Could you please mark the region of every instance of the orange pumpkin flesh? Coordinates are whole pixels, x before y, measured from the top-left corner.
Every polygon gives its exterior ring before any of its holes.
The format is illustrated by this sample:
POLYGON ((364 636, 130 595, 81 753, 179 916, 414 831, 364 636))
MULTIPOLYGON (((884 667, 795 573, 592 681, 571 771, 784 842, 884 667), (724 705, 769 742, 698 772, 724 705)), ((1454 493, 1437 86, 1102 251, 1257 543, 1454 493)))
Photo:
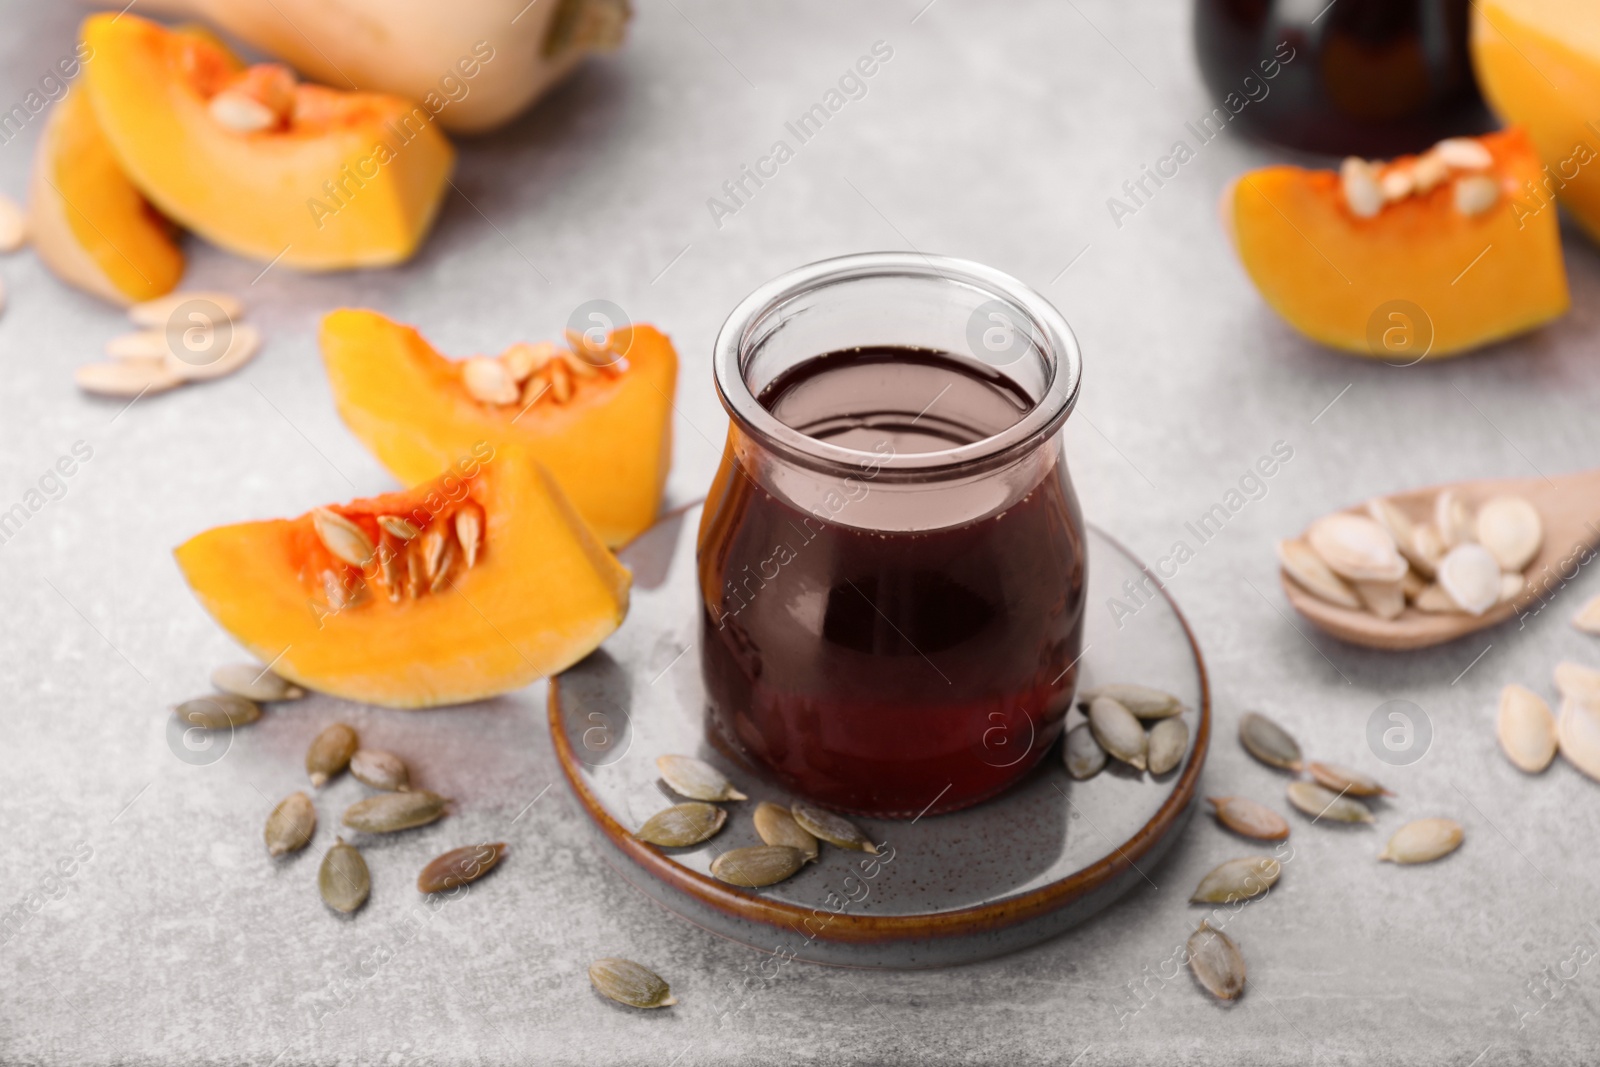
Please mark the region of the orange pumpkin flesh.
POLYGON ((399 98, 376 93, 344 92, 306 83, 282 88, 283 67, 240 69, 234 56, 196 34, 174 32, 130 14, 93 16, 84 24, 84 38, 95 59, 85 65, 85 81, 96 115, 124 172, 165 214, 214 243, 245 256, 316 270, 382 265, 403 261, 413 252, 434 218, 453 163, 453 150, 425 110, 399 98), (281 121, 249 133, 229 126, 212 113, 213 99, 230 88, 252 93, 288 91, 281 121))
MULTIPOLYGON (((1554 211, 1525 216, 1514 208, 1526 182, 1539 173, 1540 162, 1525 133, 1514 129, 1478 139, 1494 159, 1487 173, 1499 183, 1500 197, 1489 209, 1472 216, 1456 209, 1452 181, 1383 207, 1375 217, 1359 218, 1347 207, 1337 172, 1277 165, 1243 175, 1223 194, 1224 221, 1247 273, 1266 300, 1289 324, 1313 340, 1348 351, 1390 359, 1391 352, 1371 342, 1374 320, 1379 334, 1392 319, 1383 309, 1399 300, 1419 308, 1431 325, 1430 358, 1455 354, 1529 330, 1566 312, 1569 298, 1554 211)), ((1416 161, 1408 156, 1392 165, 1409 167, 1416 161)))
POLYGON ((345 423, 395 476, 408 485, 430 476, 478 442, 513 442, 527 447, 555 478, 601 540, 613 547, 627 542, 654 523, 670 464, 673 404, 678 358, 669 340, 652 326, 636 325, 612 332, 609 350, 626 353, 608 372, 572 379, 570 398, 545 393, 530 403, 491 404, 474 399, 462 382, 462 362, 443 357, 416 330, 371 311, 342 309, 323 318, 321 345, 336 404, 345 423))
POLYGON ((281 675, 309 688, 372 704, 412 708, 468 702, 510 691, 562 670, 589 653, 618 626, 626 613, 631 575, 595 538, 538 462, 517 448, 480 449, 457 462, 453 473, 413 489, 326 508, 361 529, 373 552, 364 566, 353 565, 331 552, 312 515, 223 526, 203 532, 175 549, 176 560, 202 605, 238 642, 281 675), (477 517, 481 531, 470 567, 457 518, 465 512, 477 517), (379 524, 378 516, 400 516, 419 533, 408 541, 379 524), (423 557, 438 539, 439 579, 431 581, 423 557))

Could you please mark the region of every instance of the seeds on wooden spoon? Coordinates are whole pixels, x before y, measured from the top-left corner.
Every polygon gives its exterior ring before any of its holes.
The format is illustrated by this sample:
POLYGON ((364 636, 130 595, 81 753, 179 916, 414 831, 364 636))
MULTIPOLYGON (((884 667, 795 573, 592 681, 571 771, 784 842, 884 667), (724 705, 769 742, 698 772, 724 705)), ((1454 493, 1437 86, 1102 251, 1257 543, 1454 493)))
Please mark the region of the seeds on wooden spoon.
POLYGON ((1216 819, 1230 830, 1244 836, 1261 840, 1282 840, 1289 836, 1290 828, 1287 822, 1276 812, 1252 800, 1242 797, 1214 797, 1206 799, 1213 805, 1216 819))
POLYGON ((652 1009, 674 1005, 678 1001, 671 994, 668 984, 652 971, 635 962, 619 958, 600 958, 590 965, 588 973, 594 988, 609 999, 637 1008, 652 1009))
POLYGON ((359 525, 347 518, 325 507, 318 507, 312 511, 313 526, 318 537, 331 554, 344 562, 357 567, 365 567, 375 553, 375 546, 372 540, 359 525))
POLYGON ((310 780, 314 787, 319 787, 346 768, 360 745, 356 730, 344 723, 334 723, 322 731, 313 741, 307 752, 305 764, 310 780))
POLYGON ((1446 551, 1464 543, 1471 542, 1475 532, 1471 513, 1459 496, 1454 490, 1447 489, 1440 492, 1435 499, 1434 525, 1446 551))
POLYGON ((1110 697, 1100 696, 1090 702, 1088 720, 1095 739, 1108 754, 1129 765, 1141 770, 1146 769, 1148 738, 1138 719, 1120 703, 1110 697))
POLYGON ((807 861, 815 861, 819 854, 819 846, 817 838, 799 824, 788 809, 770 802, 760 802, 753 813, 753 820, 757 833, 767 845, 782 845, 795 848, 802 852, 807 861))
POLYGON ((1289 785, 1287 792, 1290 803, 1300 811, 1313 817, 1313 821, 1327 819, 1331 821, 1351 823, 1373 823, 1375 819, 1370 811, 1361 803, 1333 792, 1312 782, 1296 781, 1289 785))
POLYGON ((1437 614, 1460 614, 1464 611, 1439 584, 1435 583, 1424 588, 1413 600, 1413 605, 1420 611, 1437 614))
POLYGON ((1277 881, 1282 871, 1278 860, 1265 856, 1231 859, 1216 867, 1203 878, 1190 899, 1191 903, 1228 903, 1257 896, 1269 890, 1277 881))
POLYGON ((417 885, 419 891, 425 893, 445 892, 481 878, 497 865, 506 848, 505 843, 487 843, 461 847, 442 854, 427 864, 419 874, 417 885))
POLYGON ((269 669, 254 663, 234 663, 218 667, 211 674, 212 684, 222 691, 262 703, 297 700, 305 696, 305 690, 289 682, 269 669))
POLYGON ((1397 581, 1404 575, 1407 565, 1387 530, 1369 517, 1345 513, 1335 513, 1316 520, 1308 530, 1307 539, 1311 547, 1335 573, 1347 579, 1384 582, 1397 581))
POLYGON ((800 827, 817 838, 840 847, 876 854, 878 850, 868 837, 851 822, 835 814, 807 804, 796 803, 791 806, 791 814, 800 827))
POLYGON ((1600 706, 1568 695, 1563 701, 1557 727, 1561 754, 1579 770, 1600 782, 1600 706))
POLYGON ((1370 777, 1340 765, 1312 761, 1307 766, 1307 771, 1317 783, 1332 791, 1350 796, 1394 796, 1395 794, 1370 777))
POLYGON ((1298 772, 1302 765, 1302 752, 1296 740, 1274 721, 1257 712, 1248 712, 1241 718, 1239 731, 1240 741, 1247 751, 1258 760, 1271 766, 1298 772))
POLYGON ((1085 707, 1090 706, 1095 698, 1103 696, 1115 700, 1136 717, 1142 720, 1160 719, 1182 714, 1183 707, 1179 698, 1169 693, 1146 686, 1130 684, 1113 684, 1092 688, 1079 695, 1078 702, 1085 707))
POLYGON ((1410 864, 1430 862, 1453 852, 1462 842, 1463 830, 1460 824, 1452 820, 1441 818, 1427 818, 1407 823, 1397 830, 1379 854, 1380 861, 1389 861, 1399 864, 1410 864))
POLYGON ((1503 571, 1521 572, 1538 553, 1543 541, 1543 526, 1539 512, 1529 501, 1520 496, 1502 495, 1490 499, 1479 508, 1476 518, 1475 532, 1477 541, 1491 553, 1503 571))
POLYGON ((319 890, 324 901, 329 907, 346 914, 354 912, 367 900, 370 892, 370 875, 367 865, 357 849, 339 838, 324 856, 318 874, 319 890))
POLYGON ((221 729, 249 724, 260 718, 261 709, 254 701, 231 693, 218 693, 192 699, 175 706, 174 711, 177 717, 193 726, 208 729, 221 729))
POLYGON ((1280 540, 1277 545, 1278 560, 1290 577, 1309 592, 1331 603, 1352 609, 1361 609, 1362 603, 1353 588, 1331 570, 1323 560, 1303 540, 1280 540))
POLYGON ((1068 731, 1063 748, 1064 763, 1069 774, 1076 780, 1085 780, 1092 777, 1103 769, 1108 759, 1106 752, 1094 738, 1090 725, 1085 722, 1077 725, 1068 731))
POLYGON ((1435 577, 1437 566, 1448 550, 1436 528, 1431 524, 1423 523, 1414 527, 1410 551, 1403 553, 1424 577, 1435 577))
POLYGON ((665 755, 657 758, 656 763, 662 778, 673 791, 691 799, 711 802, 747 799, 746 795, 736 789, 728 778, 708 763, 697 758, 678 755, 665 755))
POLYGON ((1464 542, 1451 549, 1438 566, 1438 582, 1451 599, 1470 615, 1481 615, 1499 601, 1501 568, 1489 551, 1481 545, 1471 542, 1464 542))
POLYGON ((345 826, 371 833, 389 833, 429 824, 443 817, 449 799, 432 792, 418 791, 384 793, 369 797, 352 805, 344 811, 342 820, 345 826))
POLYGON ((784 880, 799 871, 805 861, 805 855, 799 849, 780 845, 761 845, 729 850, 716 858, 710 866, 710 873, 719 880, 737 886, 756 888, 768 886, 784 880))
POLYGON ((1234 1000, 1243 992, 1246 980, 1246 965, 1236 945, 1225 934, 1210 927, 1203 919, 1198 929, 1187 941, 1187 955, 1191 971, 1204 988, 1219 999, 1234 1000))
POLYGON ((1512 684, 1502 690, 1496 722, 1496 734, 1503 751, 1514 766, 1527 773, 1539 773, 1546 769, 1554 757, 1558 746, 1557 721, 1543 698, 1523 686, 1512 684))
POLYGON ((1400 584, 1404 596, 1407 601, 1415 601, 1420 594, 1427 588, 1430 583, 1423 575, 1414 568, 1411 568, 1402 579, 1400 584))
POLYGON ((1147 760, 1150 773, 1159 776, 1172 770, 1181 762, 1188 750, 1189 732, 1186 723, 1180 718, 1168 718, 1160 721, 1149 731, 1147 745, 1147 760))
POLYGON ((703 842, 718 833, 726 822, 727 812, 713 804, 702 802, 689 802, 670 807, 651 816, 633 835, 638 840, 664 847, 679 848, 692 846, 703 842))
POLYGON ((1401 581, 1381 582, 1355 581, 1352 584, 1363 605, 1373 614, 1382 619, 1388 620, 1396 618, 1405 610, 1405 596, 1401 581))
POLYGON ((407 790, 409 784, 409 770, 403 759, 392 753, 382 750, 359 748, 349 759, 349 769, 356 779, 373 788, 387 792, 407 790))
POLYGON ((265 826, 264 837, 270 855, 276 856, 302 849, 309 843, 314 835, 317 819, 315 808, 310 798, 303 792, 297 791, 280 801, 269 816, 265 826))
POLYGON ((1554 683, 1557 690, 1563 697, 1600 704, 1600 670, 1587 667, 1572 661, 1560 661, 1554 671, 1554 683))
POLYGON ((1593 634, 1600 634, 1600 596, 1596 596, 1587 602, 1572 619, 1572 626, 1583 632, 1593 634))
POLYGON ((1501 574, 1498 603, 1507 603, 1515 599, 1522 591, 1526 584, 1525 577, 1520 573, 1506 572, 1501 574))

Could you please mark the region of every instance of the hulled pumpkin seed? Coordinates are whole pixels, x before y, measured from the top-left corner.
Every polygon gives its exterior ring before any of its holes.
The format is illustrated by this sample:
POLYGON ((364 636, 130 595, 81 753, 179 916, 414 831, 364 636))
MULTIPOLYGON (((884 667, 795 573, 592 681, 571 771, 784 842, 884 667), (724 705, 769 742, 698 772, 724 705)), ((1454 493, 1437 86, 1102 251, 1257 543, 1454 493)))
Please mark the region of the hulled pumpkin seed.
POLYGON ((369 797, 352 805, 345 810, 342 819, 345 826, 372 833, 388 833, 425 825, 435 821, 444 815, 449 799, 432 792, 422 791, 384 793, 369 797))
POLYGON ((799 849, 808 861, 817 860, 819 853, 819 844, 817 838, 799 824, 789 810, 779 805, 768 802, 761 802, 752 814, 756 830, 763 842, 769 845, 783 845, 799 849))
POLYGON ((1235 943, 1223 933, 1212 928, 1203 920, 1197 930, 1187 941, 1187 955, 1192 972, 1206 990, 1220 999, 1233 1000, 1240 996, 1246 983, 1246 965, 1235 943))
POLYGON ((385 791, 405 791, 409 784, 409 771, 404 761, 398 756, 383 750, 360 748, 349 759, 349 769, 353 776, 363 783, 373 788, 385 791))
POLYGON ((1189 737, 1188 727, 1181 718, 1168 718, 1160 720, 1149 732, 1147 746, 1148 769, 1152 775, 1162 775, 1177 767, 1187 752, 1189 737))
POLYGON ((1371 812, 1361 803, 1333 792, 1312 782, 1296 781, 1289 785, 1287 792, 1290 803, 1305 814, 1312 816, 1314 821, 1324 818, 1334 821, 1352 823, 1371 823, 1375 821, 1371 812))
POLYGON ((1258 856, 1230 860, 1216 867, 1203 878, 1190 899, 1192 903, 1228 903, 1257 896, 1269 890, 1277 881, 1281 873, 1280 862, 1270 857, 1258 856))
POLYGON ((442 854, 427 864, 418 876, 417 886, 419 891, 425 893, 443 892, 474 881, 486 874, 497 865, 506 848, 505 843, 487 843, 461 847, 442 854))
POLYGON ((191 699, 176 706, 174 710, 177 717, 193 726, 208 729, 220 729, 249 724, 260 718, 261 709, 254 701, 231 693, 219 693, 191 699))
POLYGON ((1558 747, 1558 733, 1556 720, 1547 703, 1539 696, 1521 685, 1510 684, 1502 690, 1496 725, 1497 738, 1508 759, 1523 772, 1534 774, 1542 772, 1553 759, 1558 747))
POLYGON ((305 764, 310 780, 314 787, 320 787, 347 767, 359 744, 357 732, 345 723, 334 723, 322 731, 313 741, 307 752, 305 764))
POLYGON ((596 990, 610 999, 632 1007, 651 1009, 674 1005, 678 1002, 671 994, 668 983, 650 970, 635 962, 619 958, 602 958, 591 964, 588 971, 591 982, 596 990))
POLYGON ((782 845, 759 845, 729 850, 716 858, 711 865, 710 872, 714 877, 729 884, 751 888, 768 886, 789 878, 805 864, 805 854, 796 848, 782 845))
POLYGON ((1372 778, 1340 765, 1311 761, 1306 768, 1311 777, 1319 784, 1332 791, 1350 796, 1394 796, 1395 794, 1372 778))
POLYGON ((1380 861, 1390 861, 1399 864, 1409 864, 1429 862, 1440 858, 1455 850, 1462 842, 1463 830, 1460 824, 1450 819, 1428 818, 1407 823, 1396 831, 1379 855, 1380 861))
POLYGON ((1095 739, 1109 755, 1140 770, 1146 769, 1147 761, 1147 737, 1142 726, 1134 715, 1112 697, 1099 696, 1091 701, 1089 709, 1089 723, 1095 739))
POLYGON ((367 865, 357 849, 339 838, 324 856, 318 875, 319 890, 325 903, 337 911, 348 914, 360 908, 370 894, 370 875, 367 865))
POLYGON ((1231 796, 1207 798, 1213 806, 1215 816, 1222 825, 1240 835, 1261 840, 1281 840, 1289 837, 1290 829, 1288 823, 1278 813, 1248 798, 1231 796))
POLYGON ((211 681, 219 690, 251 700, 265 703, 302 699, 306 694, 304 689, 289 682, 269 669, 253 663, 235 663, 221 666, 212 671, 211 681))
POLYGON ((276 856, 302 849, 309 843, 314 835, 317 819, 315 808, 310 798, 303 792, 298 791, 281 800, 269 816, 265 827, 264 836, 270 855, 276 856))
POLYGON ((676 755, 659 756, 656 763, 662 778, 673 791, 691 799, 710 802, 748 799, 746 795, 738 791, 727 777, 705 761, 692 757, 676 755))
POLYGON ((877 854, 877 848, 861 830, 852 823, 832 813, 810 805, 797 803, 791 806, 791 814, 800 827, 817 838, 843 848, 877 854))
POLYGON ((1302 751, 1297 741, 1285 730, 1272 720, 1257 712, 1245 713, 1240 722, 1239 735, 1241 743, 1250 754, 1260 761, 1269 765, 1298 772, 1302 765, 1302 751))
POLYGON ((1092 777, 1103 769, 1108 759, 1106 752, 1095 739, 1090 725, 1086 722, 1069 729, 1063 748, 1066 769, 1074 779, 1085 780, 1092 777))
POLYGON ((727 812, 713 804, 702 802, 690 802, 670 807, 651 816, 634 835, 638 840, 664 847, 689 847, 700 843, 717 834, 726 822, 727 812))
POLYGON ((1110 697, 1139 719, 1161 719, 1181 714, 1183 706, 1179 698, 1163 691, 1146 686, 1131 684, 1112 684, 1089 689, 1079 696, 1079 703, 1087 708, 1096 697, 1110 697))

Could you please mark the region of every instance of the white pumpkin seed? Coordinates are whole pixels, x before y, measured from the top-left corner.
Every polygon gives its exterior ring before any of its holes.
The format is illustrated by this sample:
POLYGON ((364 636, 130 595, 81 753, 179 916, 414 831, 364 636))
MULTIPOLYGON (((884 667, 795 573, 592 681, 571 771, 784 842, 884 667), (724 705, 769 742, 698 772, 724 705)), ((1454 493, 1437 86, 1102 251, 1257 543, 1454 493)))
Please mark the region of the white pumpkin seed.
POLYGON ((1508 603, 1516 599, 1522 592, 1526 584, 1523 574, 1508 572, 1502 574, 1500 579, 1499 598, 1498 603, 1508 603))
POLYGON ((200 381, 213 380, 235 372, 251 360, 261 348, 261 335, 256 328, 247 324, 232 326, 227 349, 220 356, 207 362, 195 363, 185 360, 169 349, 165 357, 166 367, 175 374, 187 381, 200 381))
POLYGON ((1094 738, 1109 755, 1139 770, 1146 769, 1148 737, 1138 719, 1122 705, 1112 698, 1101 696, 1094 699, 1090 704, 1088 718, 1094 738))
POLYGON ((1147 760, 1150 773, 1158 776, 1169 772, 1180 764, 1188 750, 1189 730, 1182 718, 1168 718, 1160 721, 1149 731, 1147 743, 1147 760))
POLYGON ((1427 193, 1449 177, 1450 167, 1436 153, 1430 150, 1419 157, 1412 166, 1413 179, 1418 193, 1427 193))
POLYGON ((1568 696, 1563 701, 1557 725, 1559 746, 1561 755, 1586 775, 1600 782, 1600 706, 1588 701, 1568 696))
POLYGON ((342 817, 343 824, 352 828, 373 833, 385 833, 398 831, 432 823, 443 816, 449 799, 432 792, 418 791, 381 793, 358 802, 347 808, 342 817))
POLYGON ((349 770, 356 779, 371 787, 386 792, 403 791, 409 788, 409 770, 403 759, 395 754, 382 750, 359 748, 349 759, 349 770))
POLYGON ((475 356, 464 361, 461 368, 463 384, 470 395, 481 402, 498 405, 515 404, 521 396, 517 384, 504 364, 494 358, 475 356))
POLYGON ((20 249, 27 240, 29 228, 27 214, 20 204, 11 198, 0 193, 0 254, 10 254, 20 249))
POLYGON ((1385 171, 1380 180, 1380 185, 1386 201, 1391 203, 1406 199, 1415 191, 1414 177, 1409 169, 1404 167, 1394 167, 1385 171))
POLYGON ((364 859, 356 848, 337 838, 336 843, 324 856, 318 874, 319 890, 324 901, 329 907, 346 914, 354 912, 364 904, 370 893, 370 873, 364 859))
POLYGON ((1438 583, 1427 585, 1413 600, 1413 605, 1420 611, 1437 614, 1464 613, 1462 609, 1438 583))
POLYGON ((272 129, 278 125, 279 117, 274 110, 245 92, 234 89, 225 89, 210 98, 207 104, 207 109, 212 119, 230 131, 238 133, 252 133, 272 129))
POLYGON ((1485 175, 1469 175, 1456 180, 1453 191, 1453 201, 1456 212, 1468 216, 1475 216, 1488 210, 1496 204, 1500 196, 1500 184, 1495 178, 1485 175))
POLYGON ((450 573, 460 553, 457 547, 458 543, 452 539, 446 539, 443 543, 443 548, 437 561, 435 571, 428 587, 429 593, 437 593, 447 585, 450 579, 450 573))
POLYGON ((1179 698, 1169 693, 1146 686, 1130 684, 1111 684, 1092 688, 1079 695, 1078 703, 1086 709, 1096 697, 1103 696, 1111 698, 1119 703, 1137 718, 1144 720, 1165 718, 1181 714, 1184 708, 1179 698))
POLYGON ((1480 142, 1471 138, 1461 137, 1443 139, 1433 147, 1432 152, 1443 162, 1454 169, 1465 170, 1483 170, 1492 166, 1493 158, 1488 149, 1480 142))
POLYGON ((807 804, 796 803, 791 805, 790 812, 800 827, 817 838, 840 847, 876 854, 878 850, 869 838, 851 822, 835 814, 807 804))
POLYGON ((353 728, 343 723, 333 723, 318 734, 309 747, 305 759, 305 766, 313 787, 320 787, 347 767, 359 746, 358 736, 353 728))
POLYGON ((409 542, 420 536, 421 530, 413 523, 401 516, 389 515, 382 515, 376 520, 380 527, 392 536, 403 542, 409 542))
POLYGON ((1564 697, 1596 704, 1600 704, 1600 671, 1571 661, 1560 661, 1554 670, 1554 683, 1558 692, 1564 697))
POLYGON ((165 332, 161 330, 145 330, 121 334, 110 339, 103 348, 107 356, 116 361, 165 360, 169 354, 169 348, 165 332))
POLYGON ((149 328, 164 330, 174 313, 184 304, 193 301, 204 301, 215 306, 227 320, 236 320, 243 316, 244 308, 241 301, 232 294, 218 291, 178 290, 134 305, 128 309, 129 318, 137 325, 149 328))
POLYGON ((429 583, 433 582, 441 572, 446 549, 449 544, 450 533, 441 521, 429 526, 423 533, 417 544, 423 566, 423 573, 429 583))
POLYGON ((1420 573, 1429 578, 1435 578, 1438 564, 1446 553, 1447 549, 1436 527, 1429 522, 1414 526, 1409 552, 1402 549, 1404 555, 1420 573))
POLYGON ((1383 207, 1385 199, 1375 168, 1368 162, 1358 157, 1351 156, 1343 160, 1339 171, 1342 193, 1349 209, 1357 218, 1370 218, 1376 216, 1383 207))
POLYGON ((1243 836, 1261 840, 1282 840, 1289 836, 1290 826, 1278 813, 1248 798, 1231 796, 1207 798, 1208 802, 1213 805, 1216 819, 1228 829, 1243 836))
POLYGON ((613 1001, 637 1008, 652 1009, 675 1005, 677 1001, 666 982, 653 972, 637 963, 622 958, 601 958, 591 964, 588 971, 591 982, 596 990, 613 1001))
POLYGON ((765 887, 787 879, 800 870, 806 860, 805 855, 797 848, 779 845, 761 845, 729 850, 716 858, 710 866, 710 873, 716 878, 729 884, 752 888, 765 887))
POLYGON ((1438 566, 1438 582, 1451 599, 1469 614, 1480 615, 1499 602, 1501 569, 1494 558, 1482 545, 1465 541, 1452 548, 1438 566))
POLYGON ((372 540, 361 526, 324 506, 312 510, 313 527, 320 541, 334 557, 355 567, 365 567, 370 561, 376 549, 372 540))
POLYGON ((1313 821, 1327 819, 1331 821, 1351 823, 1373 823, 1375 819, 1369 809, 1357 801, 1337 794, 1313 782, 1297 781, 1289 785, 1287 792, 1290 803, 1300 811, 1313 817, 1313 821))
POLYGON ((1210 927, 1203 919, 1198 929, 1187 941, 1186 953, 1191 971, 1206 990, 1219 999, 1235 1000, 1243 993, 1246 980, 1246 965, 1236 945, 1226 934, 1210 927))
POLYGON ((497 357, 504 366, 514 382, 520 385, 535 372, 543 367, 555 355, 556 347, 550 342, 535 344, 527 342, 516 342, 509 346, 497 357))
POLYGON ((1371 518, 1385 528, 1403 554, 1407 545, 1414 539, 1415 524, 1401 509, 1386 498, 1378 497, 1368 501, 1365 509, 1371 518))
POLYGON ((1407 565, 1387 530, 1369 517, 1345 513, 1335 513, 1316 520, 1308 530, 1307 539, 1310 546, 1335 573, 1347 579, 1366 581, 1397 581, 1404 575, 1407 565))
POLYGON ((1091 728, 1087 722, 1076 725, 1068 731, 1063 748, 1063 759, 1069 774, 1076 780, 1087 780, 1103 769, 1108 759, 1107 753, 1094 738, 1091 728))
POLYGON ((1521 685, 1509 684, 1502 690, 1496 722, 1496 731, 1500 746, 1512 764, 1527 773, 1539 773, 1546 769, 1555 756, 1558 746, 1558 737, 1556 720, 1547 703, 1535 693, 1521 685))
POLYGON ((313 839, 317 822, 315 807, 310 798, 303 792, 294 792, 279 802, 269 816, 265 826, 264 837, 270 855, 276 856, 302 849, 313 839))
POLYGON ((673 791, 691 799, 711 802, 747 799, 746 795, 736 789, 728 778, 705 761, 692 757, 676 755, 666 755, 657 758, 656 763, 662 778, 673 791))
POLYGON ((1352 583, 1357 594, 1367 610, 1381 619, 1390 620, 1398 617, 1404 611, 1406 600, 1402 581, 1381 582, 1356 581, 1352 583))
POLYGON ((177 705, 174 710, 177 717, 193 726, 208 729, 224 729, 248 724, 260 719, 261 710, 258 704, 251 700, 233 693, 218 693, 192 699, 177 705))
POLYGON ((816 837, 799 825, 788 808, 769 802, 760 802, 753 813, 753 820, 757 833, 765 844, 790 846, 801 851, 807 861, 815 861, 819 855, 819 844, 816 837))
POLYGON ((728 818, 726 811, 715 805, 703 802, 689 802, 670 807, 651 816, 633 836, 638 840, 664 847, 689 847, 703 842, 720 831, 728 818))
POLYGON ((162 360, 150 359, 118 360, 83 365, 74 370, 74 381, 81 390, 99 395, 129 397, 163 392, 183 384, 183 379, 167 368, 162 360))
POLYGON ((289 682, 268 668, 255 663, 234 663, 218 667, 211 673, 211 683, 220 690, 262 703, 298 700, 306 695, 305 690, 289 682))
POLYGON ((1446 551, 1459 545, 1471 541, 1475 532, 1471 512, 1454 490, 1447 489, 1440 492, 1435 499, 1434 526, 1446 551))
POLYGON ((1277 544, 1278 558, 1286 573, 1304 589, 1328 602, 1352 609, 1361 609, 1362 603, 1354 590, 1341 578, 1334 573, 1305 541, 1297 540, 1280 540, 1277 544))
POLYGON ((1404 597, 1408 602, 1415 601, 1428 586, 1430 581, 1413 568, 1408 571, 1401 581, 1401 586, 1404 597))
POLYGON ((482 543, 483 523, 483 511, 477 504, 469 503, 464 505, 456 512, 453 523, 456 536, 463 549, 467 569, 471 569, 475 564, 482 543))
POLYGON ((1480 506, 1476 517, 1475 532, 1477 541, 1489 551, 1504 572, 1520 572, 1534 559, 1542 546, 1544 533, 1540 514, 1531 502, 1520 496, 1504 495, 1492 498, 1480 506))
POLYGON ((1441 818, 1427 818, 1406 823, 1394 833, 1379 855, 1380 861, 1388 861, 1400 864, 1414 864, 1434 861, 1454 851, 1463 841, 1463 827, 1453 820, 1441 818))
POLYGON ((1395 794, 1374 779, 1344 766, 1313 761, 1308 764, 1306 769, 1314 781, 1328 789, 1349 796, 1394 796, 1395 794))
POLYGON ((1239 735, 1241 743, 1250 754, 1260 761, 1271 766, 1298 772, 1302 764, 1302 751, 1296 740, 1285 730, 1272 720, 1257 712, 1247 712, 1240 720, 1239 735))
POLYGON ((1261 895, 1269 890, 1281 875, 1281 866, 1277 860, 1266 856, 1233 859, 1217 866, 1203 878, 1190 899, 1190 903, 1228 903, 1261 895))
POLYGON ((1600 634, 1600 596, 1596 596, 1587 602, 1575 615, 1572 620, 1572 625, 1577 629, 1583 632, 1593 634, 1600 634))

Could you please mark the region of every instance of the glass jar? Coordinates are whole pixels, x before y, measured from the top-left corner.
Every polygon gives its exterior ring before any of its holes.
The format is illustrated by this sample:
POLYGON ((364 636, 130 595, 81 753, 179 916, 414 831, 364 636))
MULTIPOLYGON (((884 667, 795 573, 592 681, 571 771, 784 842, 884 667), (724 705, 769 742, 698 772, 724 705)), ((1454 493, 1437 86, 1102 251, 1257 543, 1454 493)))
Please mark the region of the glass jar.
POLYGON ((1020 779, 1057 740, 1075 688, 1086 583, 1085 531, 1065 463, 1060 431, 1076 400, 1081 376, 1080 350, 1065 320, 1041 295, 1005 274, 971 262, 913 254, 879 253, 843 257, 802 267, 759 288, 734 310, 715 341, 714 378, 731 422, 725 452, 703 512, 697 547, 702 600, 701 652, 711 742, 802 796, 831 809, 893 818, 955 810, 994 795, 1020 779))

